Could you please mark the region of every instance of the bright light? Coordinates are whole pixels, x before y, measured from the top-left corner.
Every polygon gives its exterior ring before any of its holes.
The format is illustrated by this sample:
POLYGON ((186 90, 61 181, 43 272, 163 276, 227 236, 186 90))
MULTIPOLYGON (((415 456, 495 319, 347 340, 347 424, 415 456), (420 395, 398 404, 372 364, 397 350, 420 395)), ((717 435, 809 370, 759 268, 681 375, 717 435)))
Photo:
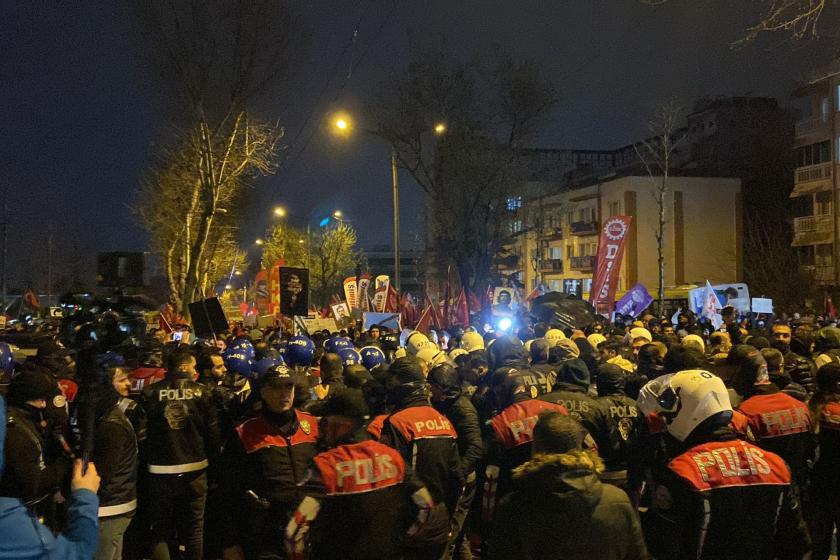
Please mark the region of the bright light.
POLYGON ((255 244, 258 245, 263 245, 264 243, 264 242, 261 238, 257 238, 255 241, 255 244))
POLYGON ((299 244, 304 244, 305 242, 305 240, 303 239, 299 239, 299 244))
POLYGON ((512 324, 512 322, 510 318, 501 318, 498 322, 498 329, 501 331, 507 331, 511 328, 512 324))
POLYGON ((435 124, 434 129, 435 134, 440 135, 444 134, 447 131, 447 127, 445 123, 441 122, 435 124))
POLYGON ((349 115, 343 112, 340 112, 333 116, 331 123, 334 134, 345 136, 351 133, 353 126, 353 122, 349 115))
POLYGON ((341 210, 335 210, 333 213, 333 217, 339 220, 342 218, 343 214, 341 210))
POLYGON ((238 270, 237 270, 233 273, 238 276, 242 275, 242 271, 238 270))
POLYGON ((230 290, 234 288, 233 287, 231 284, 226 284, 225 288, 226 290, 230 290))
POLYGON ((282 207, 279 206, 274 208, 274 215, 281 218, 285 216, 286 214, 286 210, 282 207))
POLYGON ((330 218, 328 217, 324 218, 319 222, 319 227, 325 227, 329 224, 330 218))
POLYGON ((346 120, 341 118, 338 118, 335 123, 337 128, 341 130, 345 130, 348 128, 348 124, 346 120))

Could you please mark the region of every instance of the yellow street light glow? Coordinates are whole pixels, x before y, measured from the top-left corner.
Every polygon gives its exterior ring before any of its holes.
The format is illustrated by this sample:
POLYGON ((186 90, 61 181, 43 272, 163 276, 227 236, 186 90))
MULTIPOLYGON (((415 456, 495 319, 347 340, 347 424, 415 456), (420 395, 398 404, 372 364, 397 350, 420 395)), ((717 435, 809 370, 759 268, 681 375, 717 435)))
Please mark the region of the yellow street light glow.
POLYGON ((341 210, 335 210, 333 213, 333 217, 335 217, 337 219, 341 219, 343 215, 343 214, 341 210))
POLYGON ((440 122, 434 125, 434 131, 437 135, 441 135, 446 132, 447 128, 446 124, 442 122, 440 122))
POLYGON ((343 136, 351 134, 353 126, 353 120, 347 113, 339 112, 332 117, 331 125, 335 134, 343 136))
POLYGON ((286 214, 286 210, 282 207, 279 206, 274 209, 274 212, 275 216, 283 218, 286 214))
POLYGON ((344 130, 348 128, 348 124, 346 120, 341 118, 340 118, 336 120, 336 127, 342 130, 344 130))
POLYGON ((234 287, 230 284, 226 284, 225 288, 226 290, 230 290, 234 287))
POLYGON ((255 244, 258 245, 263 245, 264 241, 260 238, 258 238, 255 240, 255 244))
POLYGON ((305 243, 304 239, 299 239, 299 244, 303 244, 305 243))

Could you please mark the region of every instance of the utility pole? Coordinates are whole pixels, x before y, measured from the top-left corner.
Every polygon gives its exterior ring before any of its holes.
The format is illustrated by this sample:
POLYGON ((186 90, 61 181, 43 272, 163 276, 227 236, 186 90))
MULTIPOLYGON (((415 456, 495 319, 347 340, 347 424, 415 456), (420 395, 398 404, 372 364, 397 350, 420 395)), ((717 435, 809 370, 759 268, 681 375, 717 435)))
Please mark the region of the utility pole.
POLYGON ((2 312, 4 315, 7 307, 7 223, 8 219, 7 196, 7 188, 3 187, 3 204, 2 225, 2 250, 0 253, 0 258, 2 262, 2 281, 2 312))
POLYGON ((52 264, 53 242, 53 236, 51 232, 48 238, 48 284, 47 289, 48 301, 48 305, 51 306, 52 302, 52 264))
POLYGON ((400 288, 400 246, 399 213, 399 190, 398 179, 397 156, 396 151, 392 146, 391 157, 392 183, 393 195, 394 243, 394 282, 396 290, 399 292, 400 288))

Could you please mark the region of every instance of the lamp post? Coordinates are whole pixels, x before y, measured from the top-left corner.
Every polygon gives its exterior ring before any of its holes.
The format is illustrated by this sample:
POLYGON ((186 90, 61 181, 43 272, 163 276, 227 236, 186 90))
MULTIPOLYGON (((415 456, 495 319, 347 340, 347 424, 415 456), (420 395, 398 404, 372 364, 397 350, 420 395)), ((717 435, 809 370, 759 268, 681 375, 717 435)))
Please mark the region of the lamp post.
MULTIPOLYGON (((391 166, 393 204, 394 242, 394 286, 398 292, 400 289, 400 222, 399 199, 398 164, 397 152, 395 146, 391 144, 390 162, 391 166)), ((342 112, 335 115, 332 122, 334 133, 341 137, 348 137, 353 129, 353 121, 347 114, 342 112)), ((432 130, 436 136, 443 136, 447 131, 447 123, 439 121, 433 125, 432 130)), ((340 220, 340 216, 333 216, 340 220)))

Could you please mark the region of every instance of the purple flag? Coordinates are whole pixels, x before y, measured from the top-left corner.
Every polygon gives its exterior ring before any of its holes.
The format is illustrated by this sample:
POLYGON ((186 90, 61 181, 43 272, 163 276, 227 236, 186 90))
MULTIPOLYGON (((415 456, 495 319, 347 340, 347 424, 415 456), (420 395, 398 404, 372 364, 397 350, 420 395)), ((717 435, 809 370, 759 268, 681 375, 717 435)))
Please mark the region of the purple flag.
POLYGON ((623 295, 624 296, 616 303, 615 312, 622 315, 629 315, 635 318, 639 316, 654 300, 647 290, 641 283, 638 283, 623 295))

